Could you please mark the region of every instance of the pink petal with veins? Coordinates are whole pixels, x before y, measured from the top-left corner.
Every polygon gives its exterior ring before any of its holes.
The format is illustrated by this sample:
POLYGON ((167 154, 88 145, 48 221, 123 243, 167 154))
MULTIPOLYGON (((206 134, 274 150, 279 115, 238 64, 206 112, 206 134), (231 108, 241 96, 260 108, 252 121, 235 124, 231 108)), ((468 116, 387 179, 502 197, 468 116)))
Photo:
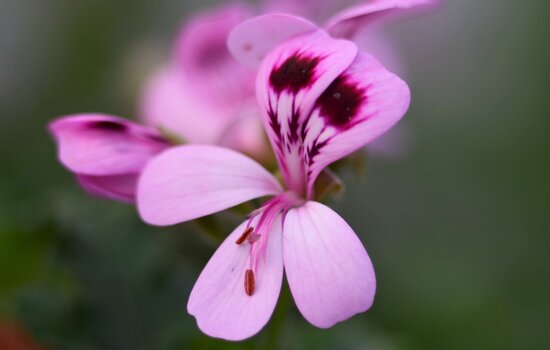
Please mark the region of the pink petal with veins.
POLYGON ((321 328, 328 328, 370 308, 373 302, 376 287, 375 274, 369 257, 360 240, 346 222, 337 214, 325 205, 315 202, 307 202, 302 206, 291 210, 287 213, 284 223, 283 246, 283 256, 286 275, 295 302, 302 315, 312 324, 321 328))
POLYGON ((151 158, 169 146, 168 142, 154 129, 121 118, 100 114, 79 114, 56 119, 49 124, 49 129, 58 144, 58 155, 62 164, 75 173, 89 175, 117 175, 139 172, 151 158))
MULTIPOLYGON (((244 283, 245 271, 250 268, 249 246, 247 242, 240 245, 235 243, 245 230, 246 224, 242 224, 233 231, 216 251, 200 275, 191 293, 187 306, 188 312, 196 318, 199 328, 209 336, 230 340, 242 340, 252 336, 263 328, 273 313, 280 291, 283 273, 282 242, 282 225, 280 215, 277 220, 272 226, 270 232, 266 232, 267 238, 265 255, 254 275, 254 285, 249 296, 246 291, 244 283)), ((255 225, 258 221, 253 221, 251 225, 255 225)))
POLYGON ((266 170, 253 160, 237 152, 221 147, 202 145, 186 145, 172 148, 154 158, 143 171, 138 186, 138 209, 143 220, 154 225, 170 225, 190 220, 226 209, 251 199, 269 195, 275 195, 282 191, 276 179, 266 170))

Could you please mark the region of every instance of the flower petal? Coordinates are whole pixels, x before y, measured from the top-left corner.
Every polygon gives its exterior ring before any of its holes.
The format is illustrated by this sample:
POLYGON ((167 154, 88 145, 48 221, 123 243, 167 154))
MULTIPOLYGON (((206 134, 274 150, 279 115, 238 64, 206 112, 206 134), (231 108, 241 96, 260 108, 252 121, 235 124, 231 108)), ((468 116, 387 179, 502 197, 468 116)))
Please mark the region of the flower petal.
POLYGON ((308 166, 308 189, 310 193, 317 175, 329 164, 354 152, 385 132, 401 119, 407 110, 410 102, 410 92, 407 84, 398 77, 388 71, 371 56, 361 52, 357 57, 353 64, 336 79, 332 83, 319 98, 306 126, 304 141, 306 145, 305 159, 308 166))
POLYGON ((198 93, 190 82, 186 79, 182 68, 178 65, 172 64, 156 71, 145 85, 140 102, 140 117, 145 123, 174 133, 186 142, 193 143, 206 143, 211 144, 216 143, 226 126, 231 120, 230 110, 218 108, 206 98, 198 93))
POLYGON ((235 27, 230 34, 228 40, 228 44, 229 50, 238 61, 247 66, 256 69, 262 60, 270 51, 283 42, 293 37, 318 30, 317 26, 310 22, 302 18, 290 15, 277 13, 259 16, 248 20, 235 27))
POLYGON ((170 149, 154 158, 143 171, 138 186, 138 209, 144 221, 156 225, 170 225, 190 220, 226 209, 251 199, 279 193, 281 189, 276 179, 266 170, 253 160, 237 152, 220 147, 203 145, 186 145, 170 149))
POLYGON ((272 164, 274 159, 272 151, 264 131, 260 116, 259 110, 255 101, 254 103, 247 107, 244 106, 238 118, 234 118, 233 122, 227 126, 218 141, 218 145, 237 150, 247 155, 263 164, 272 164))
POLYGON ((250 11, 247 7, 236 4, 216 8, 205 11, 193 17, 189 23, 185 25, 177 41, 175 49, 174 63, 179 64, 183 71, 184 77, 199 98, 219 109, 233 109, 238 101, 254 99, 254 74, 232 57, 227 46, 228 35, 234 27, 245 20, 250 15, 250 11))
POLYGON ((346 40, 334 40, 325 32, 319 30, 313 33, 300 36, 281 44, 266 57, 259 70, 256 87, 258 101, 263 113, 263 122, 281 167, 282 173, 288 188, 300 194, 305 191, 306 168, 303 157, 303 138, 308 117, 317 99, 336 77, 349 67, 357 54, 357 48, 354 43, 346 40))
POLYGON ((298 1, 294 0, 262 0, 262 13, 279 12, 300 16, 308 19, 316 23, 322 23, 328 16, 326 15, 334 13, 339 8, 346 5, 347 2, 354 1, 352 0, 341 0, 337 1, 331 0, 302 0, 298 1))
POLYGON ((429 6, 434 6, 440 2, 437 0, 377 0, 345 9, 337 13, 327 21, 325 27, 328 32, 335 37, 350 38, 358 31, 368 25, 382 17, 399 14, 405 11, 409 11, 414 8, 429 6))
POLYGON ((99 114, 80 114, 57 119, 49 125, 49 129, 58 143, 60 160, 67 168, 76 173, 90 175, 116 175, 139 172, 150 158, 169 146, 168 142, 155 130, 117 117, 99 114))
POLYGON ((281 221, 280 217, 274 224, 267 238, 266 254, 255 274, 255 287, 252 296, 245 294, 244 283, 245 270, 249 268, 249 253, 250 249, 248 243, 238 245, 234 242, 245 230, 246 224, 242 224, 232 233, 228 237, 217 250, 201 273, 191 293, 187 307, 189 313, 195 316, 200 329, 209 336, 231 340, 241 340, 252 336, 262 329, 271 316, 275 307, 281 287, 283 270, 281 221))
POLYGON ((283 252, 285 269, 290 288, 298 309, 309 322, 320 328, 327 328, 356 314, 368 310, 373 302, 376 286, 374 271, 370 260, 360 240, 346 222, 336 213, 322 204, 310 201, 300 207, 289 210, 284 221, 283 252))
POLYGON ((138 174, 127 174, 123 175, 101 176, 81 175, 77 175, 77 179, 80 184, 86 191, 92 195, 99 197, 115 200, 122 202, 131 204, 135 202, 135 196, 137 185, 138 174))

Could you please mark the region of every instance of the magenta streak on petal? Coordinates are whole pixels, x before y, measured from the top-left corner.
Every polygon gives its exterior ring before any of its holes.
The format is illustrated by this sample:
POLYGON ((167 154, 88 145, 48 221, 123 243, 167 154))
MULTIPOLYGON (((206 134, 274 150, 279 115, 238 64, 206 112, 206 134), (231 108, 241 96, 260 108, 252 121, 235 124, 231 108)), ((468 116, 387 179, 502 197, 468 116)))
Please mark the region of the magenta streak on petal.
MULTIPOLYGON (((282 220, 278 219, 280 215, 284 216, 289 209, 302 203, 297 199, 295 195, 287 192, 273 198, 264 204, 260 209, 256 210, 252 213, 247 225, 247 228, 256 216, 261 215, 254 229, 254 239, 248 240, 250 245, 249 266, 249 270, 253 272, 256 277, 260 272, 261 264, 267 253, 267 249, 268 235, 272 230, 274 224, 282 224, 282 220)), ((246 293, 252 296, 247 289, 246 293)), ((245 286, 247 285, 245 280, 245 286)))
POLYGON ((258 247, 252 243, 250 246, 250 270, 257 270, 260 258, 265 250, 266 239, 267 233, 271 230, 271 226, 275 217, 279 212, 278 210, 281 204, 281 197, 277 196, 271 200, 266 203, 262 208, 264 208, 255 229, 255 233, 260 236, 261 242, 260 240, 261 249, 254 249, 258 247))

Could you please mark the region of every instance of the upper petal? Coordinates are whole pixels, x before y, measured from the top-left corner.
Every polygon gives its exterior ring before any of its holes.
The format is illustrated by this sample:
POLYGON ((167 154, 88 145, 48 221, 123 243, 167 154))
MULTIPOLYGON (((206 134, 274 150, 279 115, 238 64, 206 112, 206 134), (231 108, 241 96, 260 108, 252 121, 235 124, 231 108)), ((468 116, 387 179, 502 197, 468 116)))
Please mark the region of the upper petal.
POLYGON ((223 109, 232 109, 238 101, 254 99, 254 74, 232 57, 227 46, 228 35, 234 27, 249 17, 250 11, 247 7, 236 4, 229 5, 207 10, 196 15, 185 25, 176 41, 175 50, 173 59, 184 71, 184 78, 189 81, 196 94, 207 103, 223 109))
POLYGON ((361 52, 357 57, 353 64, 336 79, 331 84, 319 98, 306 126, 304 141, 306 145, 305 159, 308 166, 308 189, 310 191, 318 174, 329 164, 354 152, 385 132, 401 119, 407 110, 410 102, 410 92, 407 84, 398 77, 388 71, 370 55, 361 52))
POLYGON ((263 61, 258 73, 256 88, 258 102, 263 114, 263 122, 279 162, 287 187, 299 193, 304 192, 306 175, 306 168, 303 155, 304 151, 302 139, 306 130, 301 127, 307 124, 307 120, 318 98, 337 76, 347 69, 357 55, 357 47, 352 41, 332 39, 326 32, 319 30, 313 33, 299 36, 280 45, 269 54, 263 61))
POLYGON ((286 274, 290 288, 298 309, 309 322, 320 328, 327 328, 356 314, 368 310, 373 302, 376 286, 374 270, 366 251, 358 237, 344 220, 328 207, 316 202, 307 202, 303 206, 289 210, 284 221, 283 256, 286 274))
POLYGON ((209 99, 198 93, 195 87, 186 77, 183 69, 176 63, 163 67, 154 73, 146 83, 140 99, 140 116, 144 122, 150 125, 164 129, 175 134, 186 142, 193 143, 205 143, 212 144, 216 143, 227 125, 231 123, 231 110, 220 108, 214 103, 209 103, 209 99))
POLYGON ((169 225, 190 220, 226 209, 251 199, 279 193, 281 189, 276 179, 266 170, 253 160, 237 152, 220 147, 203 145, 185 145, 170 149, 156 157, 149 163, 143 171, 138 184, 138 208, 143 220, 151 224, 160 225, 169 225))
POLYGON ((399 14, 405 11, 409 11, 424 6, 434 6, 440 2, 437 0, 375 0, 363 4, 344 9, 333 16, 326 22, 325 29, 335 37, 340 37, 351 38, 356 32, 382 17, 399 14))
POLYGON ((232 232, 217 250, 201 273, 191 293, 187 307, 189 313, 196 317, 199 328, 209 336, 231 340, 241 340, 252 336, 262 329, 269 319, 275 307, 280 291, 283 271, 281 221, 279 217, 268 234, 265 255, 255 274, 255 284, 254 293, 250 296, 245 293, 244 286, 244 275, 249 266, 249 253, 250 249, 248 243, 238 245, 234 242, 244 232, 246 224, 242 224, 232 232))
POLYGON ((329 14, 335 13, 337 9, 356 0, 302 0, 298 1, 294 0, 263 0, 262 2, 263 8, 262 9, 264 13, 271 12, 281 12, 301 16, 310 20, 316 23, 322 23, 327 18, 329 14))
POLYGON ((139 172, 150 158, 169 146, 168 142, 154 129, 119 118, 101 114, 80 114, 60 118, 50 123, 49 128, 57 142, 59 150, 58 155, 61 162, 72 171, 80 174, 93 175, 113 175, 139 172))
POLYGON ((301 17, 278 13, 259 16, 245 21, 234 28, 230 34, 228 40, 228 46, 230 51, 236 59, 245 65, 252 68, 256 68, 262 60, 270 51, 283 42, 289 39, 299 35, 318 30, 317 26, 301 17))

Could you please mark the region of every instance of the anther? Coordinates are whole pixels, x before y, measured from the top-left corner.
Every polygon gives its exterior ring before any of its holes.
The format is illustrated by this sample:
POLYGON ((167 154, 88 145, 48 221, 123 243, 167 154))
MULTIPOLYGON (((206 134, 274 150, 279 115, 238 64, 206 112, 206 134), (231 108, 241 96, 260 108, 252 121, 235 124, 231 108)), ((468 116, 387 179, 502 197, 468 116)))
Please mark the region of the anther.
POLYGON ((251 297, 254 292, 255 286, 255 282, 254 273, 251 269, 247 269, 245 272, 244 283, 244 288, 247 295, 251 297))
POLYGON ((247 227, 243 233, 242 232, 241 236, 234 242, 239 245, 243 243, 250 235, 254 230, 254 228, 252 227, 247 227))

